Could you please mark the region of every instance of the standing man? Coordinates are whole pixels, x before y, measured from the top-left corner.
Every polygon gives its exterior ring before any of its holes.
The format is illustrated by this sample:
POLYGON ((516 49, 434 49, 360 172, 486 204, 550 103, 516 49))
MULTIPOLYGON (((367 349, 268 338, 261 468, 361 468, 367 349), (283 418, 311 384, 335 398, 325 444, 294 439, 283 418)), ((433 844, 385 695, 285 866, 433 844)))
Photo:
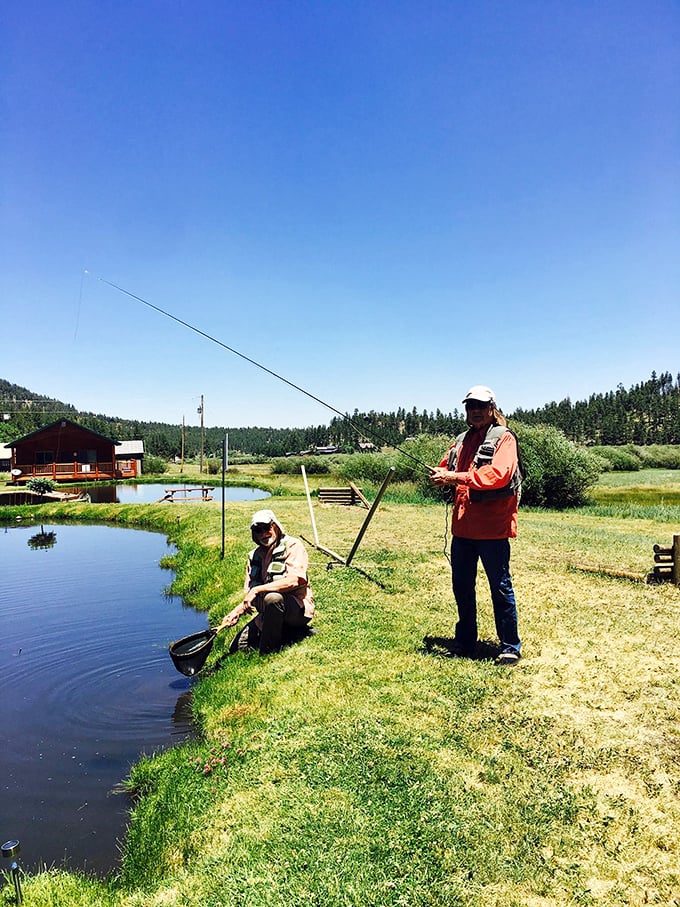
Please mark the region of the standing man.
POLYGON ((517 441, 497 407, 494 393, 489 387, 477 385, 470 388, 463 401, 469 429, 458 437, 438 467, 432 470, 431 479, 436 486, 453 488, 452 539, 451 550, 452 584, 458 612, 453 649, 455 655, 473 656, 478 639, 476 593, 477 566, 480 558, 488 579, 492 599, 496 629, 501 647, 496 664, 515 665, 520 657, 521 643, 518 635, 516 602, 509 568, 510 552, 509 539, 516 537, 521 474, 519 469, 517 441))
POLYGON ((308 558, 307 551, 300 540, 287 534, 272 510, 261 510, 254 514, 251 521, 251 535, 257 546, 249 553, 245 579, 243 602, 225 616, 219 628, 234 626, 242 615, 248 613, 257 615, 235 636, 230 648, 231 652, 257 647, 261 655, 280 650, 287 630, 297 634, 307 627, 314 613, 314 598, 307 578, 308 558))

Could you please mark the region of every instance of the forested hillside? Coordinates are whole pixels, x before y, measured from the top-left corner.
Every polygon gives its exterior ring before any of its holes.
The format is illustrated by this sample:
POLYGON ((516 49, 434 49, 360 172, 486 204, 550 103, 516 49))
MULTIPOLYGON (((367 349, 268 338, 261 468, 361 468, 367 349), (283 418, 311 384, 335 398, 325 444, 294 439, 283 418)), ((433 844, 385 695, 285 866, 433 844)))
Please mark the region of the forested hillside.
POLYGON ((669 371, 658 375, 653 371, 650 379, 626 390, 622 385, 605 394, 592 394, 587 401, 571 402, 568 397, 559 403, 552 402, 537 410, 516 410, 512 417, 518 421, 530 424, 547 424, 559 428, 571 439, 578 442, 611 445, 633 443, 639 445, 680 443, 680 373, 675 380, 669 371))
MULTIPOLYGON (((532 410, 517 409, 509 418, 523 423, 552 425, 560 429, 572 440, 588 444, 680 444, 680 373, 675 380, 668 371, 658 376, 653 371, 650 379, 626 390, 623 386, 605 394, 593 394, 588 400, 572 403, 569 398, 532 410)), ((400 444, 407 438, 422 434, 443 434, 453 437, 465 427, 461 413, 427 412, 400 408, 395 412, 388 413, 355 411, 345 419, 334 417, 329 423, 302 428, 240 427, 206 427, 203 436, 203 450, 206 457, 219 455, 225 432, 229 433, 229 449, 255 455, 277 456, 325 445, 333 445, 343 449, 357 449, 360 441, 370 441, 377 445, 400 444)), ((146 422, 79 411, 73 405, 41 395, 0 378, 0 442, 9 442, 61 417, 65 417, 116 440, 142 439, 148 453, 169 457, 181 455, 182 426, 156 422, 146 422)), ((186 458, 196 457, 201 449, 201 429, 195 425, 185 428, 184 451, 186 458)))

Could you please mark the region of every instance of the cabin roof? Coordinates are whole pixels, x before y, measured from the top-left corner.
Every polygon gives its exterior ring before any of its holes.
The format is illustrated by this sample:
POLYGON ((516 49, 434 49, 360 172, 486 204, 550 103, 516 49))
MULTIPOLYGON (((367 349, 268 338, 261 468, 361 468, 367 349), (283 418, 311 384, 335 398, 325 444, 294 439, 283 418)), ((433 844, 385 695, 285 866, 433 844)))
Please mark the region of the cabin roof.
POLYGON ((67 419, 59 419, 10 442, 9 445, 12 448, 17 446, 17 445, 58 425, 67 426, 80 430, 112 444, 118 444, 115 439, 105 436, 86 427, 67 419))
POLYGON ((129 440, 116 443, 115 450, 116 456, 125 456, 144 455, 144 442, 141 440, 129 440))

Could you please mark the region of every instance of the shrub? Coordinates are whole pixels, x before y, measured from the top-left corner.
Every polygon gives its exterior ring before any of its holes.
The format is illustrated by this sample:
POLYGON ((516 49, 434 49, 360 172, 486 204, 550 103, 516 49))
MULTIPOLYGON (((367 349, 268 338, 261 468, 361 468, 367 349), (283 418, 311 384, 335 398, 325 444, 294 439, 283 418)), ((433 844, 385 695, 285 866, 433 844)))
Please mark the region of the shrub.
POLYGON ((511 426, 518 437, 525 473, 521 500, 527 505, 561 509, 585 504, 587 490, 595 484, 601 470, 600 459, 585 448, 576 446, 558 429, 551 426, 516 423, 511 426))
POLYGON ((442 500, 447 491, 434 486, 430 480, 428 471, 423 464, 434 467, 438 465, 446 454, 454 439, 441 435, 421 435, 402 444, 397 460, 397 473, 400 481, 414 481, 422 497, 437 500, 442 500))
POLYGON ((229 451, 228 457, 229 465, 240 465, 261 464, 268 463, 270 458, 263 454, 250 454, 235 450, 229 451))
POLYGON ((56 487, 55 481, 50 478, 42 477, 28 479, 26 486, 27 489, 42 496, 47 493, 53 491, 56 487))
POLYGON ((643 466, 647 468, 680 469, 680 446, 676 445, 650 445, 647 447, 639 448, 642 459, 643 466))
POLYGON ((167 472, 168 466, 167 461, 161 457, 151 454, 147 454, 144 459, 144 469, 145 473, 156 474, 163 474, 167 472))
POLYGON ((357 453, 348 457, 336 466, 335 473, 340 479, 356 483, 367 482, 377 485, 381 485, 385 478, 390 467, 396 465, 396 454, 374 453, 357 453))
POLYGON ((636 471, 641 468, 642 462, 637 452, 628 446, 624 447, 618 446, 596 446, 589 449, 591 453, 605 460, 608 464, 610 470, 617 471, 636 471))
POLYGON ((328 459, 321 457, 307 456, 309 457, 301 457, 277 458, 272 461, 271 470, 273 474, 300 474, 303 464, 308 475, 317 474, 326 474, 330 473, 332 464, 328 459))

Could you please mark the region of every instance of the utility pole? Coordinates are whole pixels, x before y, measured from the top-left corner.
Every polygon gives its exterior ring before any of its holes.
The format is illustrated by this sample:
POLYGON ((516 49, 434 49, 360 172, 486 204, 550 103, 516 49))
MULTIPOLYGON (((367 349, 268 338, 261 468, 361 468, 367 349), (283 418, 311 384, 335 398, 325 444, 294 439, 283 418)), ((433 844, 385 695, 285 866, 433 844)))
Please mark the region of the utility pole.
POLYGON ((184 469, 185 447, 185 417, 184 414, 182 420, 181 443, 181 460, 180 473, 183 473, 184 469))
POLYGON ((226 433, 223 441, 222 460, 222 526, 221 549, 221 559, 224 559, 225 553, 225 475, 228 464, 228 433, 226 433))
POLYGON ((201 419, 200 423, 201 431, 200 457, 199 460, 199 472, 202 476, 203 470, 204 446, 204 396, 202 393, 200 406, 198 409, 201 419))

